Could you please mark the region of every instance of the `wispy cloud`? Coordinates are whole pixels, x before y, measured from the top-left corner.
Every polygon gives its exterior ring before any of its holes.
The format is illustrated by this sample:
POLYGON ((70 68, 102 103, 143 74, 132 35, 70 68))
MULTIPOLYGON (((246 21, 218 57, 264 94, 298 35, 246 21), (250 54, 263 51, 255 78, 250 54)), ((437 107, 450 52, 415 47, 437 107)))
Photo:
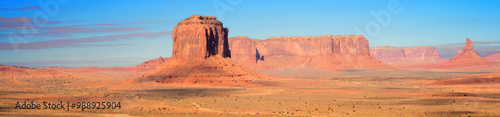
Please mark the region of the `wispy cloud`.
POLYGON ((76 38, 62 39, 46 41, 42 41, 30 43, 6 43, 0 42, 0 50, 13 50, 12 45, 17 45, 17 49, 26 50, 42 49, 55 48, 78 47, 99 46, 108 46, 123 45, 127 45, 125 44, 114 44, 106 45, 92 44, 88 44, 86 43, 96 42, 113 41, 121 39, 132 39, 142 37, 156 37, 170 35, 172 34, 172 31, 162 31, 160 32, 138 33, 132 33, 120 35, 98 36, 83 38, 76 38))
POLYGON ((97 27, 93 28, 89 27, 69 26, 65 26, 61 27, 44 27, 40 29, 47 31, 43 33, 40 33, 40 36, 68 36, 73 33, 91 33, 110 32, 119 32, 136 31, 144 29, 145 28, 139 27, 131 27, 117 28, 101 27, 97 27))
MULTIPOLYGON (((32 18, 24 17, 1 17, 0 15, 0 29, 14 29, 18 30, 27 29, 33 29, 38 28, 30 23, 34 22, 32 18)), ((56 24, 60 24, 61 22, 53 21, 45 22, 50 25, 56 24)))
MULTIPOLYGON (((484 42, 479 41, 475 41, 472 43, 477 44, 500 44, 500 41, 482 41, 484 42)), ((445 44, 441 46, 462 46, 466 44, 467 43, 452 43, 450 44, 445 44)))
POLYGON ((113 59, 113 61, 106 60, 94 61, 70 61, 64 60, 44 61, 37 61, 17 62, 0 62, 0 64, 10 65, 15 66, 20 66, 39 67, 44 67, 53 66, 69 68, 85 66, 90 65, 100 64, 103 65, 109 65, 107 66, 102 66, 105 67, 124 66, 134 66, 129 64, 134 62, 133 61, 125 60, 119 60, 113 59))
POLYGON ((6 8, 0 8, 0 10, 7 11, 13 11, 28 10, 32 10, 43 9, 41 7, 35 6, 25 6, 27 7, 17 8, 12 9, 6 8))
POLYGON ((34 29, 39 30, 35 33, 24 33, 16 35, 0 34, 0 37, 13 36, 53 36, 57 37, 66 36, 70 36, 77 33, 92 33, 115 32, 128 32, 142 30, 146 28, 142 27, 138 27, 136 25, 147 24, 164 23, 167 21, 144 21, 140 22, 120 23, 112 23, 90 24, 79 25, 59 26, 53 26, 57 24, 62 24, 66 22, 51 21, 47 22, 44 27, 37 27, 32 24, 33 19, 25 17, 0 17, 0 30, 8 31, 9 30, 19 30, 34 29), (136 26, 136 27, 129 27, 131 26, 136 26))
MULTIPOLYGON (((436 46, 432 46, 434 47, 439 51, 439 55, 441 58, 448 59, 453 57, 456 56, 457 52, 457 47, 459 47, 462 49, 463 49, 462 46, 466 44, 463 44, 458 46, 450 45, 446 45, 436 46)), ((479 56, 484 57, 484 56, 496 53, 500 53, 500 46, 475 46, 474 49, 474 51, 478 51, 479 56)), ((474 43, 476 43, 475 41, 474 43)))

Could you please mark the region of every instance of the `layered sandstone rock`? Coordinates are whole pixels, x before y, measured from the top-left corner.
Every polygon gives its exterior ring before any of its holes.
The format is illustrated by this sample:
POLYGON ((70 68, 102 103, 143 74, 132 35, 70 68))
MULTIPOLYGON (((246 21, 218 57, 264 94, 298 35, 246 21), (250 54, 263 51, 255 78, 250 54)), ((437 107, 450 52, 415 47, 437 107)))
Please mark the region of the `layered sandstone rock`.
POLYGON ((438 63, 442 63, 446 62, 446 60, 439 57, 439 53, 435 47, 429 46, 406 47, 396 47, 386 46, 382 46, 380 47, 371 47, 370 50, 370 55, 374 57, 384 63, 389 64, 417 64, 438 63))
POLYGON ((457 55, 459 55, 464 52, 458 47, 457 48, 457 55))
POLYGON ((155 81, 159 83, 170 83, 193 84, 229 84, 251 82, 261 77, 253 72, 239 65, 231 59, 231 53, 229 50, 227 34, 228 30, 221 22, 216 20, 216 17, 193 15, 178 23, 173 32, 173 53, 172 58, 155 69, 147 73, 144 80, 149 81, 155 81))
POLYGON ((479 56, 477 51, 473 51, 473 43, 468 37, 466 40, 466 45, 465 45, 462 53, 452 58, 441 67, 463 67, 480 66, 490 64, 490 63, 479 56))
POLYGON ((469 39, 471 38, 466 38, 466 44, 463 49, 464 53, 466 51, 473 51, 473 42, 469 39))
POLYGON ((185 58, 185 57, 206 58, 213 56, 231 57, 230 52, 228 46, 227 37, 228 29, 224 27, 222 23, 215 18, 217 17, 207 16, 193 15, 178 23, 174 30, 172 35, 173 41, 173 53, 172 57, 185 58))
POLYGON ((483 58, 488 61, 493 61, 500 62, 500 53, 496 53, 494 54, 488 55, 483 58))
POLYGON ((259 71, 293 67, 304 67, 328 70, 357 69, 372 68, 384 68, 387 66, 370 56, 369 51, 368 42, 363 35, 355 35, 339 36, 327 35, 325 36, 309 36, 287 37, 274 37, 264 40, 257 40, 242 36, 230 38, 229 41, 229 45, 232 52, 232 58, 242 65, 255 71, 259 71))
POLYGON ((457 55, 456 56, 460 55, 461 54, 465 51, 471 51, 477 54, 479 53, 477 51, 473 51, 473 42, 468 38, 466 38, 466 45, 465 45, 463 50, 461 50, 461 49, 457 47, 457 55))

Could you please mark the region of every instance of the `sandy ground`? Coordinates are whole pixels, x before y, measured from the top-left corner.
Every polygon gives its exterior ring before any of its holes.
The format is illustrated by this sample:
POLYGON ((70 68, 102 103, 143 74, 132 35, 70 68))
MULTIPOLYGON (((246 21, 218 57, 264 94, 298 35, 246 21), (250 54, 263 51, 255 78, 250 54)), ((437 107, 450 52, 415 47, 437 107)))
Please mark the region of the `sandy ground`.
POLYGON ((293 68, 259 72, 265 79, 241 85, 230 86, 204 85, 194 85, 159 84, 152 82, 135 82, 136 77, 117 78, 113 77, 93 78, 73 76, 72 77, 28 78, 0 77, 0 116, 10 115, 23 116, 128 116, 262 116, 500 116, 500 73, 476 72, 442 72, 420 71, 384 70, 361 70, 327 71, 293 68), (66 101, 74 102, 83 101, 106 101, 121 102, 121 109, 97 109, 43 110, 32 110, 14 109, 17 102, 23 102, 32 100, 36 103, 66 101))

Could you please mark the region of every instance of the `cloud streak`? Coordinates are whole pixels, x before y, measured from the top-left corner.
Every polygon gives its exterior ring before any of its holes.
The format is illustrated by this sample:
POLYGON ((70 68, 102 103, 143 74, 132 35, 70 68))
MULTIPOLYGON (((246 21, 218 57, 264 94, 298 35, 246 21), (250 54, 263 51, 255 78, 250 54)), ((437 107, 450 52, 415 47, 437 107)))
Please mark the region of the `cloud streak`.
MULTIPOLYGON (((1 17, 0 15, 0 29, 14 29, 18 30, 27 29, 36 29, 37 27, 31 24, 33 21, 33 19, 32 18, 24 17, 1 17)), ((45 23, 49 24, 47 25, 59 24, 62 22, 52 21, 50 21, 45 23)))
POLYGON ((63 60, 45 61, 37 61, 17 62, 0 62, 0 64, 2 64, 14 66, 20 66, 39 67, 49 67, 53 66, 55 67, 72 68, 84 66, 86 66, 90 64, 96 64, 109 65, 103 67, 109 67, 120 66, 124 67, 125 66, 133 66, 131 65, 127 65, 134 62, 132 61, 126 61, 122 60, 118 61, 115 59, 112 61, 107 60, 97 61, 67 61, 63 60))
POLYGON ((126 39, 131 39, 143 37, 158 37, 162 36, 171 35, 173 31, 162 31, 160 32, 136 33, 132 33, 120 35, 119 35, 97 36, 84 38, 78 38, 60 39, 56 40, 44 41, 29 43, 6 43, 0 42, 0 50, 14 50, 13 45, 17 45, 17 49, 24 50, 49 49, 47 48, 66 48, 71 47, 76 48, 80 47, 97 46, 106 46, 123 45, 127 45, 125 44, 111 44, 107 45, 91 44, 87 44, 85 43, 98 42, 113 41, 117 40, 126 39))
MULTIPOLYGON (((500 41, 483 41, 485 42, 477 41, 472 42, 475 44, 500 44, 500 41)), ((441 46, 462 46, 466 44, 467 43, 453 43, 451 44, 445 44, 441 46)))
MULTIPOLYGON (((152 21, 136 22, 116 24, 116 23, 89 24, 81 25, 57 26, 49 26, 52 25, 61 24, 64 22, 52 21, 46 22, 45 26, 41 27, 37 27, 34 24, 41 24, 40 22, 36 22, 35 21, 33 25, 33 19, 25 17, 0 17, 0 30, 27 30, 32 31, 36 30, 36 32, 32 33, 31 32, 27 33, 18 34, 18 36, 58 36, 56 37, 65 36, 69 36, 76 33, 91 33, 114 32, 125 32, 143 30, 145 27, 128 27, 133 25, 148 24, 163 23, 166 21, 152 21)), ((7 36, 14 36, 12 35, 4 34, 0 34, 0 36, 6 37, 7 36)))
POLYGON ((43 9, 41 7, 35 6, 27 6, 25 7, 12 9, 4 8, 0 8, 0 10, 9 11, 14 11, 29 10, 34 10, 43 9))

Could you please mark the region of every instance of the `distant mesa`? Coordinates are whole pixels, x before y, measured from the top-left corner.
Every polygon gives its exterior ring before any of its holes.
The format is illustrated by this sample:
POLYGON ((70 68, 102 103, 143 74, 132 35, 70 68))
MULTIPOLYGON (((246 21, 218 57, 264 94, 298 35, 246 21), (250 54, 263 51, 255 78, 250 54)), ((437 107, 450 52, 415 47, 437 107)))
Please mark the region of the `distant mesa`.
POLYGON ((500 62, 500 53, 496 53, 494 54, 488 55, 484 57, 485 60, 490 61, 500 62))
POLYGON ((367 69, 372 69, 387 68, 389 67, 369 55, 369 50, 368 41, 363 35, 326 35, 324 36, 308 36, 286 37, 271 37, 265 40, 251 39, 245 36, 241 36, 229 38, 229 44, 232 54, 232 59, 243 65, 243 66, 255 71, 261 71, 278 69, 283 68, 292 68, 301 67, 325 70, 367 69))
POLYGON ((160 56, 159 58, 154 59, 146 61, 141 64, 136 66, 137 67, 152 68, 150 67, 155 68, 159 66, 170 59, 171 58, 164 58, 160 56))
POLYGON ((439 57, 439 53, 435 47, 429 46, 404 47, 402 47, 380 46, 382 47, 371 47, 370 50, 370 55, 374 57, 384 63, 389 64, 405 65, 406 64, 429 64, 440 63, 444 63, 448 60, 439 57))
POLYGON ((223 24, 214 17, 208 16, 193 15, 190 17, 185 19, 177 24, 172 34, 173 42, 173 54, 171 58, 160 66, 144 75, 145 79, 143 80, 154 81, 160 83, 200 84, 229 84, 251 82, 260 78, 257 74, 243 67, 231 59, 231 51, 229 50, 227 34, 228 34, 228 28, 223 27, 223 24))

